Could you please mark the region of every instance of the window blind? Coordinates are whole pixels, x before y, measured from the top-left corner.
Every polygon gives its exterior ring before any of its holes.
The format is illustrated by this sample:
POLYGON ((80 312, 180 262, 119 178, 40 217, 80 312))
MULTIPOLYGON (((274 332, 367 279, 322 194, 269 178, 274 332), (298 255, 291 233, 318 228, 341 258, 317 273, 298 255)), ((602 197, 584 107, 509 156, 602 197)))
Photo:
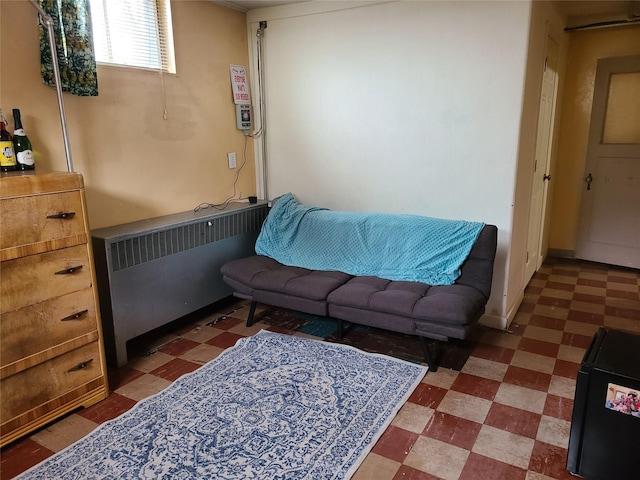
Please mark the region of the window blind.
POLYGON ((94 39, 96 62, 161 70, 175 74, 175 67, 170 0, 90 0, 94 39))

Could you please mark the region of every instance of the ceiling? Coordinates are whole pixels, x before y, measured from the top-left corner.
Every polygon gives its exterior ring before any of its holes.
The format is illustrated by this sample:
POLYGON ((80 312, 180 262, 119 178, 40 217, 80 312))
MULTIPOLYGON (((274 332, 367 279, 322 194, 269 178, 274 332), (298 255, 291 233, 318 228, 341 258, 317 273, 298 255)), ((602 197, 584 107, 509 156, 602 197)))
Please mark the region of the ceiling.
MULTIPOLYGON (((552 0, 557 4, 568 17, 597 16, 607 16, 617 15, 625 17, 632 11, 637 15, 640 14, 640 1, 636 0, 601 0, 597 1, 587 0, 552 0)), ((224 0, 219 2, 242 11, 246 11, 259 8, 284 5, 296 3, 301 3, 309 0, 224 0)))
POLYGON ((217 2, 231 7, 242 11, 246 11, 258 8, 263 8, 267 7, 278 6, 296 3, 301 3, 309 0, 227 0, 222 0, 217 2))

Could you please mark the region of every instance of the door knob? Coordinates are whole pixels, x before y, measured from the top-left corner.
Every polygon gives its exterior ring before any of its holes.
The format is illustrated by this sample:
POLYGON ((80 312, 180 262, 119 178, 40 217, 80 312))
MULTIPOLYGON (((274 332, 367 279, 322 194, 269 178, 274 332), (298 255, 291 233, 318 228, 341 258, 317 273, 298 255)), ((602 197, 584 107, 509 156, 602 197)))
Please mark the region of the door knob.
POLYGON ((591 188, 591 184, 593 180, 591 173, 589 173, 585 179, 585 180, 587 184, 587 190, 590 190, 591 188))

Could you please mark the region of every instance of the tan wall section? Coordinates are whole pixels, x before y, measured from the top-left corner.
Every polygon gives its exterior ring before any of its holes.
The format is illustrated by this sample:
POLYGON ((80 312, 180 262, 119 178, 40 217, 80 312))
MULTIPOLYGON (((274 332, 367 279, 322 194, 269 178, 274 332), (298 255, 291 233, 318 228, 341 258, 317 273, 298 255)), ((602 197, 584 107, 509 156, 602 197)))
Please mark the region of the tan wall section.
POLYGON ((550 228, 549 248, 573 252, 576 246, 582 190, 584 186, 583 178, 586 159, 590 119, 596 68, 598 58, 616 57, 640 53, 640 26, 627 26, 625 27, 578 31, 570 34, 566 72, 565 92, 559 136, 558 161, 555 172, 553 205, 550 228))
MULTIPOLYGON (((220 203, 232 195, 236 173, 243 162, 245 136, 235 128, 235 110, 231 92, 229 64, 249 65, 245 14, 207 1, 174 1, 172 5, 177 74, 160 76, 158 72, 98 65, 99 96, 94 98, 64 95, 74 170, 84 175, 91 228, 97 228, 189 210, 201 203, 220 203), (226 155, 236 151, 238 168, 229 170, 226 155), (167 121, 163 119, 163 81, 168 115, 167 121)), ((37 170, 67 170, 55 89, 43 85, 40 76, 37 18, 34 8, 26 0, 10 1, 1 0, 0 5, 0 58, 1 64, 0 106, 8 118, 12 108, 21 108, 24 126, 36 150, 37 170)), ((253 141, 247 141, 247 161, 239 176, 237 191, 245 197, 256 193, 253 141)))

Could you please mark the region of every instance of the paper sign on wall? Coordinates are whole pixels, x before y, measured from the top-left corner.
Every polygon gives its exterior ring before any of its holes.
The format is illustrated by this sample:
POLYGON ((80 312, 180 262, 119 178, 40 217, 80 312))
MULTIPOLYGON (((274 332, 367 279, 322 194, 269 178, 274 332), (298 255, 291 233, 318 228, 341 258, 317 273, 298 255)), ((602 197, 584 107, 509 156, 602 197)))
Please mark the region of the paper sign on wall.
POLYGON ((246 69, 244 66, 234 65, 230 65, 230 69, 231 79, 234 101, 235 104, 250 104, 250 96, 248 87, 246 69))

